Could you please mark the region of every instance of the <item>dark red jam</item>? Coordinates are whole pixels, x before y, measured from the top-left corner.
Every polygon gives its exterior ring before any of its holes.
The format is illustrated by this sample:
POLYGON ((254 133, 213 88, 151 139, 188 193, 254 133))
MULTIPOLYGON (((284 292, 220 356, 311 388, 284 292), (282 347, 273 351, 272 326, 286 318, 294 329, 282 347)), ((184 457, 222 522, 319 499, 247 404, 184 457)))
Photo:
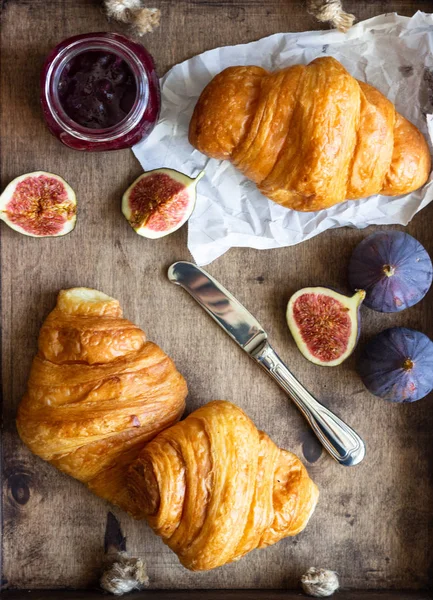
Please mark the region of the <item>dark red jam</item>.
POLYGON ((58 86, 59 100, 66 114, 75 122, 85 127, 93 129, 107 129, 121 122, 131 111, 137 95, 137 84, 131 69, 125 60, 115 54, 101 51, 87 51, 72 58, 65 66, 60 75, 58 86))
POLYGON ((112 33, 96 32, 72 37, 58 44, 50 53, 44 63, 41 75, 41 100, 44 118, 51 133, 67 146, 76 150, 93 151, 117 150, 131 147, 149 135, 158 119, 160 108, 160 96, 159 83, 152 57, 143 46, 124 36, 112 33))

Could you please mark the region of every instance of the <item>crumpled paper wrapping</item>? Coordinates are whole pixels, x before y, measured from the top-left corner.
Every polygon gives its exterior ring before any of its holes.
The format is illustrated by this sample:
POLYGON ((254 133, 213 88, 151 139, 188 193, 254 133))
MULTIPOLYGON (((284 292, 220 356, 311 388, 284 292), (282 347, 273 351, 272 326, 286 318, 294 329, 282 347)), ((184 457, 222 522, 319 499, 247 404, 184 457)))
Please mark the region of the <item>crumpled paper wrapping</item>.
POLYGON ((274 70, 294 64, 308 63, 318 56, 331 55, 338 59, 352 75, 373 85, 395 104, 397 109, 433 140, 433 106, 433 15, 418 12, 411 18, 389 13, 358 23, 345 34, 335 30, 297 33, 279 33, 248 44, 218 48, 201 54, 173 67, 162 79, 162 109, 160 121, 148 139, 135 146, 133 151, 145 170, 161 167, 170 167, 193 176, 205 167, 207 175, 200 181, 196 207, 189 221, 188 247, 197 265, 206 265, 223 254, 231 247, 248 247, 266 249, 293 245, 310 238, 330 228, 346 226, 362 228, 372 224, 407 224, 415 214, 433 200, 433 177, 422 189, 408 195, 391 199, 378 195, 361 200, 342 203, 329 209, 311 213, 300 213, 275 204, 259 193, 256 187, 227 162, 207 158, 188 143, 188 126, 196 102, 205 85, 220 71, 231 65, 259 65, 269 70, 274 70))

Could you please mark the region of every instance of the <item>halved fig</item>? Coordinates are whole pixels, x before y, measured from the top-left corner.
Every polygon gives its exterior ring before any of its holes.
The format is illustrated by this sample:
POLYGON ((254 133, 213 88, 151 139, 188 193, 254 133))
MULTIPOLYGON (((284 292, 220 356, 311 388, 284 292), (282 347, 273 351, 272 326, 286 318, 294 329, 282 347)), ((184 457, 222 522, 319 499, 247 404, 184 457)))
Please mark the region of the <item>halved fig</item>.
POLYGON ((365 291, 359 289, 351 298, 327 288, 321 287, 302 288, 290 298, 287 309, 287 324, 300 351, 307 359, 316 364, 326 366, 335 366, 341 364, 353 351, 358 340, 360 327, 360 319, 359 308, 365 297, 365 291))
POLYGON ((140 176, 125 192, 122 199, 122 212, 132 227, 138 234, 151 239, 163 237, 179 229, 190 217, 194 209, 196 198, 196 186, 198 182, 204 175, 204 171, 200 172, 198 176, 193 179, 177 171, 166 168, 146 172, 140 176))
POLYGON ((49 237, 65 235, 74 229, 76 221, 76 197, 74 192, 67 182, 57 175, 41 171, 25 174, 13 180, 5 189, 0 197, 0 218, 11 228, 25 235, 35 237, 49 237))

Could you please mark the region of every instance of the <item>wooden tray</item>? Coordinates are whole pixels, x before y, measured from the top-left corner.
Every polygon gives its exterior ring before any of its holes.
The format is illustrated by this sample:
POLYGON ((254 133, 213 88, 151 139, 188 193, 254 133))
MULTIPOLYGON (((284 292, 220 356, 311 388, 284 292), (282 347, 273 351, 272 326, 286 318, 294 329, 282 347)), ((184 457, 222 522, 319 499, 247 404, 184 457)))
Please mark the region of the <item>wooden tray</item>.
MULTIPOLYGON (((357 600, 387 598, 426 600, 433 582, 433 396, 411 406, 392 406, 367 394, 354 371, 354 357, 337 369, 321 369, 305 361, 295 348, 285 324, 284 311, 289 294, 306 285, 325 284, 345 290, 347 257, 367 232, 347 229, 332 230, 296 247, 270 251, 232 250, 210 266, 208 270, 232 291, 267 328, 276 349, 311 391, 349 422, 365 439, 369 450, 364 463, 352 469, 340 467, 324 454, 298 412, 274 383, 241 353, 185 293, 168 283, 165 270, 174 260, 187 259, 186 228, 163 240, 153 242, 137 237, 120 214, 119 199, 124 189, 142 170, 130 151, 86 155, 66 149, 48 133, 41 116, 38 99, 38 76, 44 56, 59 41, 76 33, 122 29, 106 22, 99 0, 10 0, 3 2, 1 56, 1 187, 21 173, 42 169, 63 175, 77 191, 80 218, 73 234, 60 239, 33 240, 1 226, 1 272, 3 419, 2 447, 3 531, 2 598, 92 599, 98 592, 60 592, 65 589, 95 590, 104 551, 104 537, 117 526, 126 538, 128 552, 145 558, 154 589, 200 589, 196 593, 151 591, 131 597, 211 599, 293 598, 301 575, 309 566, 322 566, 338 570, 345 591, 339 597, 357 600), (14 423, 16 408, 24 391, 40 325, 53 305, 59 289, 79 285, 98 288, 121 300, 126 316, 137 323, 174 358, 189 384, 188 412, 210 399, 225 398, 236 402, 280 445, 302 456, 322 491, 317 511, 304 533, 210 573, 194 574, 180 567, 175 555, 147 528, 89 493, 83 486, 30 454, 18 439, 14 423), (210 591, 216 588, 246 588, 244 592, 210 591)), ((249 41, 279 31, 315 29, 318 25, 306 13, 304 1, 282 0, 148 0, 162 9, 162 27, 143 39, 163 74, 172 64, 215 46, 249 41)), ((363 339, 393 324, 414 327, 433 337, 432 291, 423 302, 397 316, 364 311, 363 339)), ((345 7, 361 20, 389 10, 411 15, 418 9, 431 10, 430 2, 398 0, 394 2, 345 2, 345 7)), ((418 238, 433 256, 432 205, 415 218, 406 230, 418 238)))

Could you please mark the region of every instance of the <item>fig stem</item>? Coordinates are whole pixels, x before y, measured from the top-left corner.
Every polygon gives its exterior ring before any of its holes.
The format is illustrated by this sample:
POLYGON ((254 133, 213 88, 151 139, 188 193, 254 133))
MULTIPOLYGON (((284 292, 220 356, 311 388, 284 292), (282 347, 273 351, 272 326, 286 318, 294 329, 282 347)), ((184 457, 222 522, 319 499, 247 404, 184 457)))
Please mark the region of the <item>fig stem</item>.
POLYGON ((357 289, 356 288, 354 297, 358 298, 357 299, 357 306, 359 306, 364 300, 366 296, 366 291, 361 289, 357 289))
POLYGON ((395 273, 395 267, 391 265, 387 264, 386 263, 383 267, 383 271, 386 276, 389 277, 393 276, 395 273))
POLYGON ((193 180, 195 185, 197 185, 197 184, 201 178, 205 175, 205 169, 203 169, 193 180))
POLYGON ((409 371, 410 370, 414 367, 414 363, 413 362, 410 358, 406 358, 404 362, 403 363, 403 367, 402 367, 405 371, 409 371))

